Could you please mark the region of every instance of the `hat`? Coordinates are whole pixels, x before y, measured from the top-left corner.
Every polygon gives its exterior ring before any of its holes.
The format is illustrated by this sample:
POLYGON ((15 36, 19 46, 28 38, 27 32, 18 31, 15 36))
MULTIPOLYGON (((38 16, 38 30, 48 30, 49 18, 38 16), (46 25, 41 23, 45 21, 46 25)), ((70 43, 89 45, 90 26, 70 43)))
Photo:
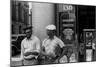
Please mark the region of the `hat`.
POLYGON ((28 25, 30 26, 25 27, 24 30, 31 29, 32 29, 32 26, 28 25))
POLYGON ((56 26, 52 24, 53 25, 50 25, 46 26, 46 29, 49 30, 56 30, 56 26))

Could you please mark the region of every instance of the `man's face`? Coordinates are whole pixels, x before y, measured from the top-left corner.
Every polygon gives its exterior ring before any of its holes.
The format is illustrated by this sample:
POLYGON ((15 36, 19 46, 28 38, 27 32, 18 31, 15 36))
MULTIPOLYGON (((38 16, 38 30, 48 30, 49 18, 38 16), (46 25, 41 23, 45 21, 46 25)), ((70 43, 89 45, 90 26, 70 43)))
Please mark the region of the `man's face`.
POLYGON ((50 37, 54 36, 54 31, 52 30, 47 30, 47 35, 50 37))
POLYGON ((26 33, 26 37, 29 38, 31 37, 32 33, 32 29, 28 29, 24 32, 26 33))

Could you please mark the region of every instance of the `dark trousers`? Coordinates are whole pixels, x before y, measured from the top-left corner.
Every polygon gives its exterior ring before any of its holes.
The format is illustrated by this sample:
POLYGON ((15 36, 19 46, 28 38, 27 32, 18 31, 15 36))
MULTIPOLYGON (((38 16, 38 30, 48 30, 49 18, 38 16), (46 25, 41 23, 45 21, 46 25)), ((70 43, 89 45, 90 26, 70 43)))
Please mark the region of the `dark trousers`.
POLYGON ((38 60, 38 64, 41 64, 39 65, 44 64, 50 64, 57 63, 55 61, 58 57, 57 56, 55 57, 41 56, 40 56, 36 59, 38 60))

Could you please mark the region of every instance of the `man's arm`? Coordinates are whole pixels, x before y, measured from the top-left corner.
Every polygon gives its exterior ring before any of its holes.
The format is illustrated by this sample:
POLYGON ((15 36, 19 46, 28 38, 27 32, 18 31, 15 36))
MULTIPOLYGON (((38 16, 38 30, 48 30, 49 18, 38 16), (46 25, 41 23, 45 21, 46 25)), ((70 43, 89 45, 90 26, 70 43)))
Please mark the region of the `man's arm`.
POLYGON ((58 37, 57 41, 60 47, 63 48, 65 46, 64 42, 60 39, 58 37))
POLYGON ((65 45, 63 41, 58 38, 57 39, 58 45, 59 45, 61 49, 61 53, 59 57, 58 55, 57 62, 59 62, 60 58, 64 56, 64 51, 63 50, 65 49, 63 49, 65 45))
POLYGON ((42 43, 41 54, 46 56, 45 49, 45 44, 47 43, 45 43, 47 40, 48 39, 44 39, 42 43))

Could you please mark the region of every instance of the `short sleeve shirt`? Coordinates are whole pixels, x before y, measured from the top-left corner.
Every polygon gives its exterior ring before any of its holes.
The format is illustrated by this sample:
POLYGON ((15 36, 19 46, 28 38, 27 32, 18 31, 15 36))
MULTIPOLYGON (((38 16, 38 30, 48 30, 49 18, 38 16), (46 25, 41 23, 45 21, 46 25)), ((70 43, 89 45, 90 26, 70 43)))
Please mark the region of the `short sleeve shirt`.
POLYGON ((50 54, 55 55, 55 52, 54 51, 57 45, 59 45, 61 48, 65 46, 64 43, 57 37, 55 35, 53 40, 51 40, 48 38, 43 41, 43 45, 41 45, 45 47, 45 52, 46 54, 50 54))

